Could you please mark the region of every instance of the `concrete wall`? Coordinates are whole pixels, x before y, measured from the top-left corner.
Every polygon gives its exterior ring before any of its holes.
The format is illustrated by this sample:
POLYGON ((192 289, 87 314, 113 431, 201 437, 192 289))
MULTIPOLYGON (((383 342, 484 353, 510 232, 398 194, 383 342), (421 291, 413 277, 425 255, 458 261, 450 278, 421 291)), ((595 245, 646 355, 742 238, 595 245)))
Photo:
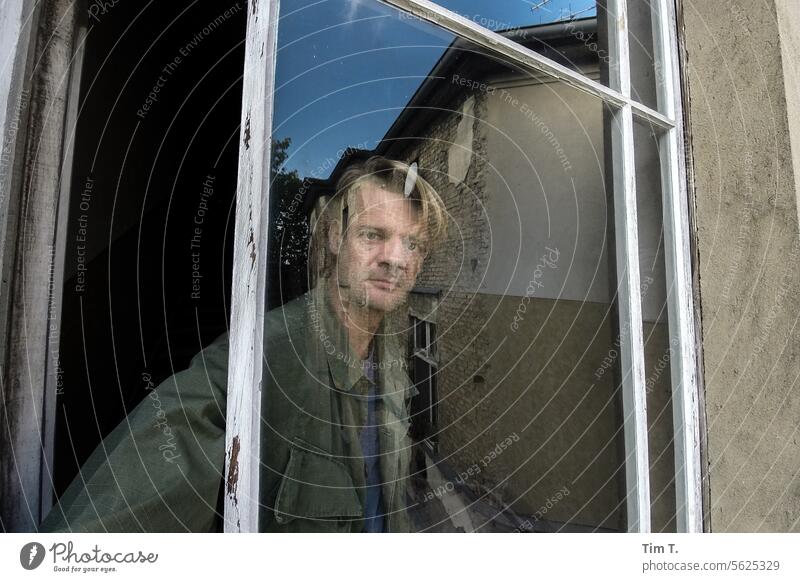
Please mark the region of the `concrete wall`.
MULTIPOLYGON (((787 104, 787 116, 790 129, 795 190, 796 197, 800 201, 800 4, 795 0, 776 0, 784 78, 784 82, 787 104)), ((800 204, 797 204, 798 213, 800 217, 800 204)))
POLYGON ((752 3, 745 0, 683 0, 694 174, 708 433, 708 462, 710 497, 710 524, 712 531, 800 531, 800 380, 800 325, 800 246, 798 238, 798 149, 797 40, 785 35, 798 29, 798 3, 786 0, 752 3))
POLYGON ((603 165, 603 125, 602 105, 597 99, 580 93, 560 83, 546 83, 524 86, 518 82, 493 85, 493 92, 487 95, 487 120, 481 123, 481 131, 487 135, 488 167, 485 178, 487 191, 491 193, 486 209, 489 218, 493 251, 481 292, 524 296, 541 254, 548 248, 557 249, 563 256, 560 266, 541 278, 535 292, 536 298, 557 298, 608 303, 607 210, 603 165))

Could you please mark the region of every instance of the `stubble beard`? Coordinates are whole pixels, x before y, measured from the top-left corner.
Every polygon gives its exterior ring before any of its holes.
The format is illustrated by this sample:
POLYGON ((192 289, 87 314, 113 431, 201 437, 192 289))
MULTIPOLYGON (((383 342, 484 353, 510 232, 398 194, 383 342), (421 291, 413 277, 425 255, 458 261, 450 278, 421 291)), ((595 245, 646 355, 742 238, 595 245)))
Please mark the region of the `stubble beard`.
POLYGON ((383 316, 388 315, 396 310, 405 302, 408 295, 408 290, 403 287, 391 293, 385 293, 382 299, 375 297, 370 297, 370 293, 381 293, 370 290, 365 279, 354 286, 346 284, 340 283, 339 290, 343 298, 349 302, 351 307, 371 312, 376 315, 380 313, 383 316))

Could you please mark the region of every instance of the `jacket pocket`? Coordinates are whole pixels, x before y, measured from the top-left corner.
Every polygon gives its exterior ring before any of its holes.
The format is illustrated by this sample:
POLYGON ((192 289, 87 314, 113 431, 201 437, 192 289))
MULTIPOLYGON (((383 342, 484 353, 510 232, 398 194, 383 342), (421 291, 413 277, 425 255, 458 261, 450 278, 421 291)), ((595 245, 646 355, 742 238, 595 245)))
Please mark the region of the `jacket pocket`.
POLYGON ((349 531, 353 520, 360 520, 363 516, 362 504, 356 492, 352 477, 346 465, 328 452, 308 443, 296 436, 290 446, 289 460, 277 493, 274 512, 276 522, 294 531, 349 531))

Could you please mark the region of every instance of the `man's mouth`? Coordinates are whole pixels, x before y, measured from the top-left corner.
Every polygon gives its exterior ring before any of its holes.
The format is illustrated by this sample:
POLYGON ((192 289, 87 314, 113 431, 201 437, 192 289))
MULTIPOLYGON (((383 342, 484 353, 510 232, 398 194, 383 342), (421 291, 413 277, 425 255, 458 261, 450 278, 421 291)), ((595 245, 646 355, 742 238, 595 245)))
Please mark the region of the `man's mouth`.
POLYGON ((368 280, 368 281, 380 289, 387 291, 391 291, 395 289, 398 285, 398 281, 396 280, 377 278, 372 278, 368 280))

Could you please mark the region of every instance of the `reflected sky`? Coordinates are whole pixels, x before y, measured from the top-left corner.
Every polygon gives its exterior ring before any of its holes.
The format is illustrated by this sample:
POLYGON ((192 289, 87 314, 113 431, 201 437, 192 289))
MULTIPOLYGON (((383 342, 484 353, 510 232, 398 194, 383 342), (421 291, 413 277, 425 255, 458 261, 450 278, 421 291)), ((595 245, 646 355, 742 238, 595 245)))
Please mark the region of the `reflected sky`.
POLYGON ((377 2, 336 0, 317 2, 291 0, 281 3, 275 99, 274 138, 292 138, 286 168, 299 170, 300 175, 326 179, 342 149, 349 146, 372 150, 377 144, 454 38, 430 24, 407 18, 399 11, 377 2))
MULTIPOLYGON (((327 178, 345 147, 373 150, 455 37, 428 22, 421 21, 376 0, 283 0, 280 9, 273 137, 279 140, 288 137, 292 140, 285 169, 298 171, 301 177, 327 178)), ((594 15, 594 3, 587 0, 513 1, 490 3, 485 0, 442 0, 439 4, 495 31, 556 21, 571 16, 585 17, 594 15)))

